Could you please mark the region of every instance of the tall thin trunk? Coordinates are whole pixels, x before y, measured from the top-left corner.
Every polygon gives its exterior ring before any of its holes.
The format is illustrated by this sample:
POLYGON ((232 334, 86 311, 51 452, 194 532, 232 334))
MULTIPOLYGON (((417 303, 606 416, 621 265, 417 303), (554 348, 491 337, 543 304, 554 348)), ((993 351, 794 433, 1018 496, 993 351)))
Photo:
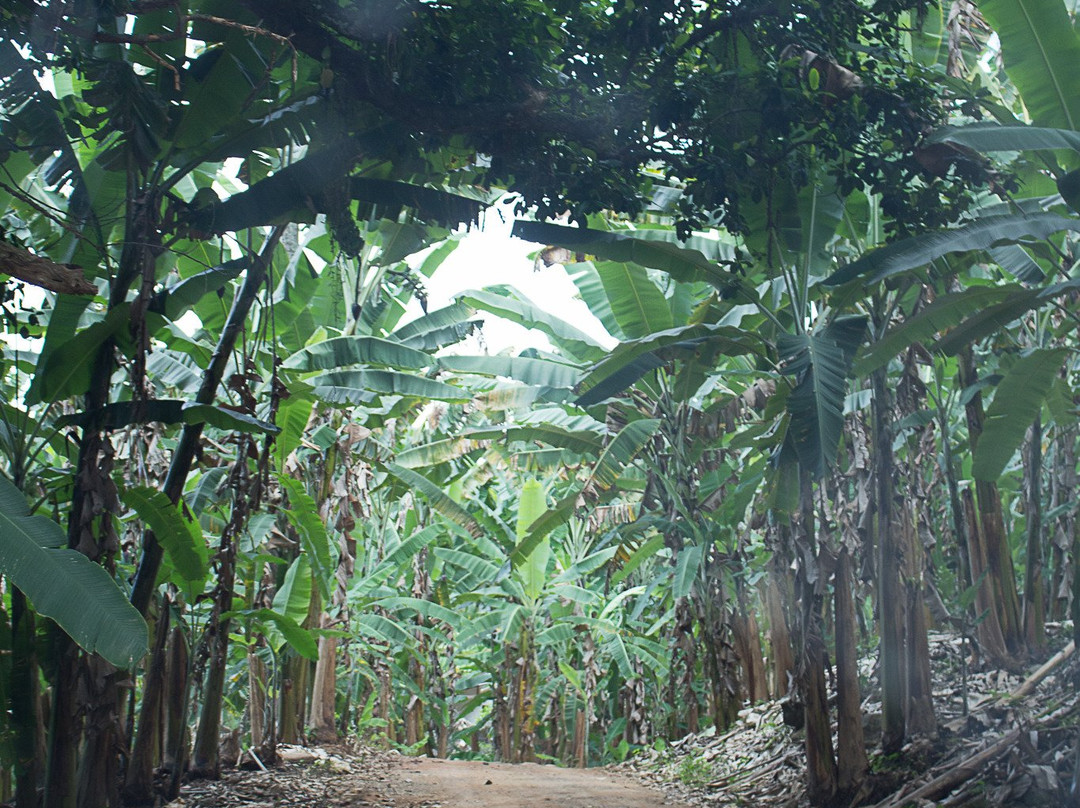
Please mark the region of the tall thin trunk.
POLYGON ((513 723, 511 693, 513 689, 513 661, 516 657, 515 650, 511 644, 505 642, 502 649, 503 659, 499 669, 494 687, 493 722, 493 743, 495 756, 498 760, 512 762, 512 727, 513 723))
POLYGON ((910 507, 903 511, 900 528, 903 544, 904 573, 903 612, 905 618, 904 633, 904 710, 906 733, 910 735, 932 736, 936 733, 937 725, 933 707, 927 624, 927 611, 925 593, 925 554, 910 507))
MULTIPOLYGON (((318 649, 319 653, 314 675, 314 682, 311 703, 311 731, 317 743, 326 743, 336 741, 338 737, 335 715, 336 681, 335 674, 337 659, 337 638, 330 636, 322 636, 319 640, 318 649)), ((325 627, 330 623, 329 619, 325 614, 322 619, 325 627)))
POLYGON ((1051 561, 1050 619, 1062 621, 1069 613, 1073 537, 1076 531, 1076 519, 1071 507, 1077 496, 1077 481, 1076 452, 1077 430, 1075 426, 1058 426, 1054 430, 1053 472, 1050 481, 1051 499, 1051 510, 1059 513, 1053 524, 1052 552, 1051 561))
POLYGON ((1011 659, 1007 649, 998 613, 995 607, 994 593, 990 577, 984 544, 982 539, 973 492, 969 487, 961 491, 961 499, 965 516, 966 534, 969 538, 968 551, 972 579, 969 583, 976 587, 974 601, 975 613, 978 617, 976 629, 980 649, 994 662, 1002 664, 1011 659))
POLYGON ((39 671, 35 646, 35 619, 25 595, 15 587, 11 590, 11 646, 12 658, 10 696, 11 721, 14 730, 15 778, 15 808, 37 808, 41 771, 37 750, 43 740, 40 736, 40 723, 39 671))
POLYGON ((127 768, 122 796, 126 806, 152 805, 154 800, 154 769, 161 758, 162 748, 162 710, 165 685, 166 651, 170 622, 168 608, 160 608, 156 621, 155 638, 143 683, 138 728, 133 745, 132 755, 127 768))
POLYGON ((835 577, 835 622, 837 708, 837 786, 839 794, 850 799, 864 780, 869 769, 864 741, 857 659, 857 640, 855 606, 852 591, 853 584, 852 562, 848 549, 840 550, 835 577))
MULTIPOLYGON (((249 313, 266 278, 273 254, 285 229, 279 226, 274 228, 266 238, 259 256, 251 263, 240 291, 234 299, 221 334, 193 402, 212 405, 239 336, 242 332, 249 313)), ((163 489, 174 503, 179 501, 195 458, 202 432, 203 423, 185 424, 172 457, 163 489)), ((131 602, 141 613, 145 613, 149 605, 163 556, 163 550, 151 530, 144 531, 140 558, 132 587, 131 602)))
POLYGON ((880 641, 880 675, 882 698, 882 748, 886 754, 898 752, 903 745, 906 732, 904 717, 904 692, 902 671, 903 649, 903 613, 899 572, 902 560, 894 522, 894 465, 891 422, 892 404, 884 368, 872 373, 873 404, 874 498, 878 581, 877 600, 880 641))
POLYGON ((738 612, 732 619, 733 638, 737 657, 742 667, 746 699, 752 704, 768 698, 768 688, 766 679, 765 666, 760 639, 760 632, 756 617, 752 609, 746 601, 745 585, 739 585, 736 590, 736 601, 738 612))
POLYGON ((826 652, 822 622, 822 595, 816 591, 815 580, 822 572, 819 568, 811 572, 806 565, 817 564, 817 550, 815 533, 812 483, 807 472, 800 470, 800 519, 795 534, 797 551, 801 562, 796 577, 801 610, 799 628, 802 652, 798 661, 798 681, 805 712, 805 746, 807 758, 807 781, 809 801, 816 806, 830 805, 836 795, 838 786, 838 770, 833 748, 825 669, 826 652))
POLYGON ((1027 542, 1024 592, 1023 597, 1023 626, 1027 648, 1033 653, 1041 655, 1046 652, 1045 621, 1045 600, 1043 544, 1042 482, 1043 478, 1042 435, 1041 418, 1038 414, 1028 431, 1024 468, 1026 536, 1027 542))
MULTIPOLYGON (((977 540, 981 545, 987 576, 993 595, 991 605, 997 616, 1008 657, 995 661, 1014 670, 1025 652, 1020 617, 1019 596, 1017 592, 1015 574, 1004 525, 1001 498, 996 483, 985 481, 974 481, 977 510, 977 540)), ((965 405, 971 451, 975 451, 983 429, 984 415, 981 392, 975 392, 965 405)), ((978 381, 970 348, 959 354, 960 383, 966 388, 971 388, 978 381)))
POLYGON ((188 707, 190 688, 190 664, 188 642, 183 627, 175 626, 170 632, 167 655, 166 682, 164 697, 165 710, 164 719, 164 748, 162 762, 163 781, 162 796, 168 803, 178 797, 189 756, 188 707))
POLYGON ((595 642, 590 632, 586 631, 582 643, 583 691, 583 707, 578 713, 575 725, 575 764, 580 768, 586 768, 588 764, 588 743, 593 714, 593 702, 597 684, 599 671, 596 659, 596 647, 595 642))
POLYGON ((293 654, 288 654, 281 663, 282 676, 279 705, 279 738, 282 743, 297 744, 300 739, 300 703, 303 698, 303 667, 304 659, 293 654))
MULTIPOLYGON (((239 493, 233 504, 233 514, 221 537, 221 543, 217 558, 217 581, 214 592, 214 603, 206 630, 210 633, 208 667, 202 695, 202 706, 193 749, 191 776, 197 778, 219 779, 220 775, 219 746, 219 733, 228 655, 231 620, 221 616, 231 610, 236 573, 237 551, 235 537, 246 521, 247 506, 245 493, 239 493)), ((233 481, 246 481, 247 452, 243 450, 251 444, 244 440, 232 475, 233 481)), ((239 492, 245 489, 233 488, 239 492)))
POLYGON ((78 742, 81 736, 81 724, 77 712, 78 672, 79 652, 77 646, 57 628, 53 627, 50 632, 57 660, 57 671, 52 683, 53 691, 48 732, 50 741, 45 782, 44 808, 77 808, 77 762, 78 742))
POLYGON ((781 698, 790 694, 795 682, 795 662, 789 621, 784 606, 784 602, 793 602, 794 594, 784 591, 790 589, 790 582, 784 574, 778 557, 775 552, 768 563, 768 573, 765 585, 765 599, 769 622, 768 632, 773 676, 772 694, 774 698, 781 698))
POLYGON ((266 666, 254 647, 250 647, 247 654, 249 691, 248 710, 251 743, 251 747, 259 753, 265 743, 266 731, 266 712, 268 683, 266 673, 266 666))

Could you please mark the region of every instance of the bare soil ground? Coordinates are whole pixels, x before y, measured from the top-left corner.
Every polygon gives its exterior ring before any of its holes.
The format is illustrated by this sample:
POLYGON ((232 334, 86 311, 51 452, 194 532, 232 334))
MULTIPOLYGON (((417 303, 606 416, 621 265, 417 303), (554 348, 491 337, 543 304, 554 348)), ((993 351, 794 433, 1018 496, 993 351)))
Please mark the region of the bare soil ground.
POLYGON ((354 752, 338 749, 330 753, 316 749, 312 758, 285 763, 268 771, 230 771, 219 781, 189 783, 170 808, 363 808, 688 808, 688 804, 678 801, 628 775, 599 768, 580 770, 533 764, 507 764, 420 758, 366 751, 354 752))
POLYGON ((567 769, 548 765, 484 763, 477 761, 452 761, 424 758, 402 759, 395 768, 398 774, 396 789, 410 808, 478 808, 611 808, 616 805, 625 808, 680 808, 682 804, 669 800, 659 789, 653 790, 624 775, 601 769, 567 769))

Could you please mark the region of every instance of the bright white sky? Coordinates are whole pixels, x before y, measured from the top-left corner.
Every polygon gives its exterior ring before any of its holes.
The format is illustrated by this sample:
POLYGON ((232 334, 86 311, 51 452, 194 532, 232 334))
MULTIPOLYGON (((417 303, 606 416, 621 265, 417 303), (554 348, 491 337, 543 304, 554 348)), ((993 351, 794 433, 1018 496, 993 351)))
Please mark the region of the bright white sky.
MULTIPOLYGON (((606 347, 613 347, 616 343, 579 297, 577 289, 561 265, 535 268, 531 255, 539 251, 543 246, 511 237, 512 219, 500 215, 499 209, 492 209, 484 217, 482 225, 471 230, 426 283, 429 311, 448 305, 462 292, 500 284, 513 286, 540 308, 553 314, 588 334, 606 347)), ((507 350, 515 354, 528 347, 549 348, 550 344, 542 332, 528 329, 484 312, 479 312, 484 321, 482 341, 473 337, 461 345, 457 353, 499 353, 507 350)), ((413 300, 404 319, 410 320, 421 314, 419 304, 413 300)))

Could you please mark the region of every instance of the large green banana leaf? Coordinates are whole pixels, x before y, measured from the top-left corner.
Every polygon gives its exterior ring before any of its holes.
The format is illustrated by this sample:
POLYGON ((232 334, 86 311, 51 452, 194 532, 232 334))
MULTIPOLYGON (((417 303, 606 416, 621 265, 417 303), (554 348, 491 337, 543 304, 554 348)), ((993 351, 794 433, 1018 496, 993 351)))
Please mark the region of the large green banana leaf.
POLYGON ((1020 92, 1025 106, 1034 125, 1080 130, 1080 72, 1075 68, 1080 62, 1080 40, 1061 0, 980 0, 979 10, 998 34, 1006 73, 1020 92))
POLYGON ((307 380, 313 387, 313 394, 325 403, 345 405, 361 405, 370 403, 379 395, 393 395, 412 398, 457 402, 465 402, 471 400, 471 394, 462 388, 424 377, 392 370, 343 370, 327 372, 307 380))
POLYGON ((287 369, 301 371, 329 370, 356 365, 375 365, 400 369, 419 370, 429 368, 434 361, 424 351, 405 346, 401 342, 370 336, 342 336, 321 341, 304 348, 287 358, 282 365, 287 369))
POLYGON ((817 334, 783 335, 777 341, 778 352, 784 363, 784 372, 797 376, 796 385, 788 397, 787 406, 790 417, 788 432, 803 467, 812 474, 820 476, 833 461, 843 433, 843 411, 848 379, 854 355, 866 331, 867 319, 860 316, 844 316, 832 321, 817 334))
POLYGON ((205 539, 197 520, 187 518, 162 490, 143 486, 135 486, 124 489, 121 493, 122 500, 137 513, 146 526, 153 530, 155 537, 167 553, 173 567, 192 588, 194 594, 201 594, 209 569, 208 553, 205 539))
POLYGON ((650 278, 645 267, 632 263, 604 261, 595 264, 598 273, 614 317, 622 332, 632 339, 642 338, 650 334, 669 329, 673 326, 673 318, 670 306, 660 289, 650 278))
POLYGON ((684 248, 671 243, 637 238, 605 231, 568 227, 538 222, 516 221, 513 228, 513 235, 528 241, 550 245, 555 245, 615 262, 632 263, 666 272, 676 279, 685 282, 704 281, 725 290, 737 278, 697 250, 684 248))
POLYGON ((290 506, 285 513, 296 528, 301 540, 302 547, 308 554, 315 582, 325 600, 329 600, 331 583, 334 570, 329 537, 325 524, 319 514, 318 507, 314 500, 307 492, 302 482, 293 478, 282 476, 279 481, 288 494, 290 506))
POLYGON ((148 634, 146 624, 105 569, 77 551, 64 548, 66 537, 59 525, 44 516, 31 516, 22 493, 6 478, 0 477, 0 571, 27 596, 39 614, 52 619, 86 652, 97 653, 119 668, 129 669, 148 652, 148 634))
POLYGON ((456 373, 473 374, 489 376, 501 376, 514 379, 525 384, 541 387, 571 389, 579 380, 581 373, 576 367, 544 359, 496 355, 494 356, 449 356, 441 357, 437 360, 440 367, 456 373))
POLYGON ((591 337, 567 322, 540 308, 514 288, 507 286, 495 286, 476 291, 467 291, 458 300, 475 309, 489 312, 526 327, 540 330, 570 359, 576 361, 595 361, 605 353, 604 348, 591 337))
POLYGON ((580 407, 590 406, 625 390, 650 370, 660 367, 671 358, 694 351, 704 346, 718 346, 720 352, 728 356, 756 353, 765 354, 765 345, 759 337, 740 328, 707 324, 694 324, 670 329, 620 344, 603 360, 591 368, 574 390, 579 396, 576 402, 580 407))
POLYGON ((1042 239, 1065 230, 1080 231, 1080 218, 1068 218, 1055 213, 1026 214, 985 216, 955 228, 923 234, 870 251, 861 258, 847 265, 823 281, 825 286, 837 286, 858 278, 868 285, 877 283, 888 278, 926 265, 934 260, 950 253, 984 249, 1029 238, 1042 239))
POLYGON ((1008 370, 996 389, 993 400, 987 410, 982 433, 979 437, 972 459, 972 476, 978 480, 995 481, 1000 476, 1008 462, 1021 444, 1027 429, 1037 416, 1068 353, 1066 348, 1034 350, 1016 361, 1008 370))

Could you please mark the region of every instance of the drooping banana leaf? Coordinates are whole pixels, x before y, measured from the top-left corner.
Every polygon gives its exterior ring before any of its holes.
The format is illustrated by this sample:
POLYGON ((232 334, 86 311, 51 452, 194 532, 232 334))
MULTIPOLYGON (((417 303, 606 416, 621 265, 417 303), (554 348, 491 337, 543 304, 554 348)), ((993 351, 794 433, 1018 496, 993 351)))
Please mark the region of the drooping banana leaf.
POLYGON ((535 328, 546 334, 561 351, 574 361, 595 361, 605 353, 604 348, 587 334, 565 321, 540 308, 514 288, 507 286, 495 286, 476 291, 465 292, 458 300, 475 309, 488 312, 506 318, 527 328, 535 328))
POLYGON ((190 586, 194 594, 201 594, 209 570, 208 553, 205 539, 197 520, 187 518, 163 491, 145 486, 132 486, 124 489, 121 493, 122 501, 136 512, 145 525, 153 531, 156 538, 168 555, 173 567, 190 586))
POLYGON ((986 216, 955 228, 923 234, 870 251, 861 258, 847 265, 823 281, 824 286, 838 286, 858 278, 866 285, 877 283, 896 275, 925 266, 934 260, 950 253, 985 249, 1003 244, 1016 243, 1026 238, 1041 239, 1065 230, 1080 231, 1080 218, 1068 218, 1055 213, 986 216))
POLYGON ((77 551, 65 548, 67 538, 59 525, 42 515, 31 516, 23 494, 6 478, 0 478, 0 572, 26 595, 38 613, 53 620, 81 647, 89 653, 97 653, 121 669, 129 669, 148 652, 148 634, 146 624, 105 569, 77 551))
POLYGON ((993 400, 987 410, 983 429, 973 454, 972 475, 977 480, 995 481, 1000 476, 1008 462, 1023 441, 1025 433, 1038 414, 1068 353, 1067 348, 1034 350, 1018 359, 1008 370, 996 389, 993 400))
POLYGON ((1075 130, 1080 129, 1080 75, 1074 68, 1080 61, 1080 40, 1062 0, 981 0, 979 10, 999 35, 1005 71, 1022 95, 1024 105, 1035 125, 1075 130))
POLYGON ((285 369, 301 371, 331 370, 354 365, 374 365, 399 369, 420 370, 431 367, 433 360, 426 352, 404 345, 400 342, 371 336, 342 336, 321 341, 304 348, 287 358, 282 365, 285 369))
POLYGON ((981 152, 1069 149, 1080 152, 1080 131, 1036 126, 1002 125, 992 122, 980 122, 959 126, 951 126, 938 129, 925 140, 930 143, 943 142, 954 143, 981 152))
POLYGON ((620 344, 604 359, 589 370, 575 389, 579 396, 575 403, 585 408, 624 391, 650 370, 660 367, 671 358, 693 351, 706 344, 717 346, 720 352, 730 356, 765 352, 764 343, 755 335, 740 328, 707 324, 698 324, 674 328, 620 344))
POLYGON ((787 406, 790 417, 788 433, 802 466, 812 474, 819 476, 833 463, 843 433, 844 401, 853 358, 865 334, 867 322, 863 316, 844 316, 832 321, 817 334, 781 335, 777 342, 778 353, 784 362, 784 372, 797 377, 795 386, 788 397, 787 406))
POLYGON ((525 240, 547 245, 555 245, 615 262, 632 263, 666 272, 676 279, 685 282, 705 281, 721 289, 728 289, 738 278, 696 250, 683 248, 671 243, 646 240, 604 231, 581 228, 574 228, 538 222, 516 221, 511 234, 525 240))

